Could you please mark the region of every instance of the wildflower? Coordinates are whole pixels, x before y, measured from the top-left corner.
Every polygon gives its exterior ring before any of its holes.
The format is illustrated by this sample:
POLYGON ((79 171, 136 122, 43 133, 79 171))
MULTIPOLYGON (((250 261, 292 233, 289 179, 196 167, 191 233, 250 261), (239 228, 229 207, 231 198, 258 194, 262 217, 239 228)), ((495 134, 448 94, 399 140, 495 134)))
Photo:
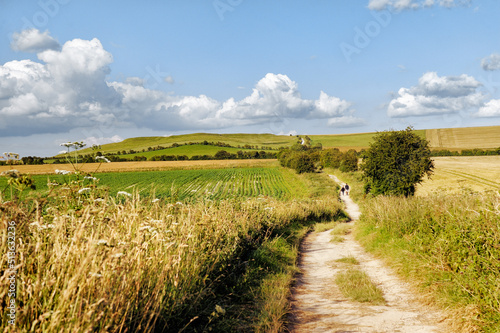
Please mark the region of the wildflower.
POLYGON ((157 198, 156 198, 152 200, 152 203, 155 203, 161 200, 157 198))
POLYGON ((99 180, 97 179, 99 178, 89 176, 85 176, 84 179, 95 181, 99 180))
POLYGON ((86 187, 81 189, 78 191, 79 194, 90 191, 92 189, 90 188, 86 187))
POLYGON ((55 172, 56 174, 60 174, 65 175, 71 174, 71 171, 65 170, 60 170, 56 169, 55 172))
POLYGON ((96 156, 95 159, 96 161, 100 161, 101 160, 107 163, 108 163, 112 162, 107 158, 104 156, 96 156))
POLYGON ((108 245, 108 244, 107 240, 101 239, 97 241, 96 244, 97 245, 108 245))
POLYGON ((98 198, 93 201, 97 202, 105 202, 105 199, 101 198, 98 198))
POLYGON ((129 193, 124 191, 120 191, 116 193, 118 194, 116 195, 122 195, 130 197, 133 195, 129 193))
POLYGON ((221 314, 223 315, 227 312, 219 305, 216 305, 215 308, 216 312, 221 314))
POLYGON ((176 205, 178 205, 182 206, 184 204, 181 202, 176 202, 176 205))

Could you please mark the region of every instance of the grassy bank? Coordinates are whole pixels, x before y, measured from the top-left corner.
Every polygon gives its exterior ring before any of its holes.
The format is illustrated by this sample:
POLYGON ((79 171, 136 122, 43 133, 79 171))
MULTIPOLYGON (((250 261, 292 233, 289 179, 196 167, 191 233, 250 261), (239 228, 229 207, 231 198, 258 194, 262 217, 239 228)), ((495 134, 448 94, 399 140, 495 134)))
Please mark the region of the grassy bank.
POLYGON ((411 198, 377 197, 366 202, 361 219, 357 226, 356 236, 367 249, 387 259, 399 273, 418 285, 439 306, 450 310, 455 332, 500 332, 500 228, 500 197, 497 193, 479 194, 465 192, 457 195, 418 197, 411 198))
MULTIPOLYGON (((16 234, 16 299, 17 309, 15 326, 10 326, 6 319, 6 301, 1 304, 2 320, 0 326, 1 331, 66 332, 172 331, 199 332, 208 330, 221 331, 278 331, 288 310, 286 301, 294 269, 297 245, 311 221, 330 220, 344 216, 336 199, 276 201, 270 198, 240 199, 217 201, 203 201, 190 205, 140 199, 137 195, 115 198, 93 190, 70 196, 55 195, 47 197, 35 196, 18 204, 11 202, 1 203, 1 253, 8 253, 8 224, 14 222, 16 234)), ((10 271, 5 269, 1 279, 0 299, 7 300, 10 271)), ((6 255, 1 257, 0 268, 8 267, 6 255)))

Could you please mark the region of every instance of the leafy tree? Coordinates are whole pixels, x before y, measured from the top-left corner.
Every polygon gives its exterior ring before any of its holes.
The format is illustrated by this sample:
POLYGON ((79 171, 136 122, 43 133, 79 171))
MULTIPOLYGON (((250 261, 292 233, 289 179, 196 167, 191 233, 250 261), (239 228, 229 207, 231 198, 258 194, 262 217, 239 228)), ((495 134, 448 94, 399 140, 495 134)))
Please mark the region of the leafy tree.
POLYGON ((410 196, 415 194, 415 185, 422 182, 424 175, 430 176, 434 167, 433 163, 430 157, 431 153, 429 146, 429 142, 415 134, 412 127, 409 127, 404 130, 398 131, 391 131, 381 132, 376 135, 373 142, 365 153, 361 168, 367 181, 365 188, 365 192, 370 192, 375 195, 381 194, 410 196))
POLYGON ((351 149, 343 154, 342 155, 340 165, 340 171, 344 172, 348 172, 357 171, 358 169, 358 159, 357 152, 353 149, 351 149))
POLYGON ((305 173, 315 172, 316 170, 314 161, 310 154, 306 153, 295 153, 295 155, 291 163, 291 166, 298 174, 305 173))

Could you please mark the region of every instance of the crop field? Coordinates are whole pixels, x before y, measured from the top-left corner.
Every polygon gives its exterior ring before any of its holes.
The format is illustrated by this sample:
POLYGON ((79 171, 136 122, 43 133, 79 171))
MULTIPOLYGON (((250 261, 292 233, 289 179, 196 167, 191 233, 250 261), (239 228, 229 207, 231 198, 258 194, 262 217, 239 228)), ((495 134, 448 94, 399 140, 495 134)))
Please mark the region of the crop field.
MULTIPOLYGON (((205 160, 183 161, 136 161, 124 162, 102 163, 100 166, 99 163, 90 163, 82 165, 80 171, 90 173, 101 172, 119 172, 142 171, 179 170, 207 169, 230 168, 274 167, 280 164, 275 160, 267 160, 252 159, 248 160, 205 160)), ((22 173, 28 173, 32 175, 43 174, 53 174, 58 170, 72 170, 71 164, 46 164, 42 165, 0 165, 0 173, 14 168, 22 173)))
POLYGON ((100 184, 110 186, 110 194, 115 195, 118 191, 137 192, 142 196, 149 196, 155 194, 155 197, 170 197, 177 200, 195 199, 201 197, 212 200, 242 197, 268 196, 280 198, 290 195, 290 190, 278 168, 252 168, 250 169, 225 169, 203 170, 180 170, 149 172, 115 173, 107 173, 99 174, 100 184))
POLYGON ((433 129, 425 130, 427 140, 429 140, 432 148, 447 149, 468 149, 479 148, 481 149, 496 148, 500 147, 500 126, 487 126, 483 127, 455 128, 433 129))
MULTIPOLYGON (((166 198, 173 201, 195 200, 201 198, 212 200, 218 200, 232 198, 266 196, 282 199, 292 196, 292 192, 297 192, 293 184, 294 180, 282 172, 278 166, 273 168, 252 168, 181 170, 159 171, 141 171, 113 173, 102 173, 96 174, 99 186, 103 186, 109 189, 109 193, 113 196, 122 191, 132 194, 136 193, 143 197, 166 198)), ((75 176, 53 175, 34 175, 33 177, 38 191, 43 193, 49 190, 47 183, 49 178, 51 183, 58 183, 64 186, 70 180, 75 179, 75 176)), ((0 189, 6 189, 6 177, 1 177, 0 182, 0 189)), ((85 180, 83 186, 90 186, 95 183, 90 180, 85 180)))
POLYGON ((433 192, 457 193, 465 189, 469 189, 476 191, 500 190, 500 156, 458 156, 454 157, 434 157, 435 166, 434 175, 429 179, 424 178, 424 182, 417 187, 417 195, 421 196, 425 196, 433 192))
MULTIPOLYGON (((340 150, 344 150, 353 149, 360 150, 364 148, 368 148, 376 133, 358 133, 356 134, 345 134, 323 135, 309 135, 312 141, 312 144, 318 143, 322 144, 324 148, 339 148, 340 150)), ((416 134, 422 137, 426 136, 425 130, 415 130, 416 134)))

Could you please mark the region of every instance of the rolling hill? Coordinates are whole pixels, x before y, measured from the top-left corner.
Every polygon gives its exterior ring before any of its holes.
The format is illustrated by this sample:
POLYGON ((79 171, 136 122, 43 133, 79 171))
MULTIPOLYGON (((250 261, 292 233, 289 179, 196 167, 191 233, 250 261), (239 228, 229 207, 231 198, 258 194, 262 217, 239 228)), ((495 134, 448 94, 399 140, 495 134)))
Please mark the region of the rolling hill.
MULTIPOLYGON (((297 136, 292 136, 268 134, 229 134, 196 133, 192 134, 163 137, 140 137, 126 139, 120 142, 103 145, 100 150, 104 153, 114 153, 121 152, 123 157, 132 157, 139 155, 150 157, 156 155, 186 155, 190 157, 194 155, 213 155, 220 150, 224 150, 234 153, 239 150, 245 151, 267 149, 277 150, 282 147, 290 147, 298 141, 297 136), (232 147, 222 147, 213 145, 217 143, 229 144, 232 147), (203 143, 206 140, 205 144, 193 144, 196 143, 203 143)), ((416 130, 416 133, 430 141, 431 148, 435 150, 447 149, 452 150, 473 149, 490 149, 500 147, 500 126, 489 126, 483 127, 452 128, 416 130)), ((321 143, 324 148, 338 148, 343 151, 351 149, 361 150, 368 147, 376 132, 370 133, 337 134, 323 135, 309 135, 312 144, 321 143)), ((82 154, 91 153, 91 148, 80 150, 82 154)))

